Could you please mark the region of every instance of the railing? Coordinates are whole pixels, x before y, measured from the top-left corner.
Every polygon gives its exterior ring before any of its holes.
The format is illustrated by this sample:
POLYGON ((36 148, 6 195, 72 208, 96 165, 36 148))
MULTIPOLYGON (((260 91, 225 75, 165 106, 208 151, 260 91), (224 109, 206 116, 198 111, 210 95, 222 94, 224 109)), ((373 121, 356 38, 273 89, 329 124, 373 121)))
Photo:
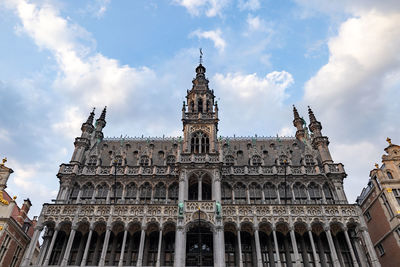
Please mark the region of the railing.
MULTIPOLYGON (((222 175, 284 175, 285 171, 285 166, 222 166, 222 175)), ((170 165, 168 166, 117 166, 117 175, 174 175, 178 175, 179 171, 177 166, 170 165)), ((286 166, 286 175, 306 175, 333 174, 345 173, 344 172, 343 164, 326 164, 322 166, 286 166)), ((70 164, 62 164, 59 171, 60 174, 71 174, 94 175, 114 175, 115 167, 111 166, 81 166, 70 164)), ((192 155, 181 155, 180 160, 181 163, 219 163, 219 155, 192 155)))

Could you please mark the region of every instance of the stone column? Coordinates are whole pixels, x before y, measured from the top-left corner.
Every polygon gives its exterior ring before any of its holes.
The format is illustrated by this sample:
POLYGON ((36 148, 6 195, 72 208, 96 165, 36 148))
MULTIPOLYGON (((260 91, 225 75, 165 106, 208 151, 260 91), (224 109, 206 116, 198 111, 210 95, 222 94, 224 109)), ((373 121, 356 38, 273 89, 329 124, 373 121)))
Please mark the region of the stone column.
POLYGON ((41 232, 43 230, 43 226, 41 225, 39 225, 35 227, 34 233, 32 237, 31 241, 28 248, 25 253, 21 266, 29 266, 32 260, 33 254, 41 232))
POLYGON ((263 267, 261 251, 260 241, 259 236, 258 225, 254 230, 255 242, 256 248, 257 264, 258 267, 263 267))
POLYGON ((162 227, 159 232, 159 238, 158 245, 157 258, 156 267, 160 267, 161 263, 161 252, 162 238, 163 232, 162 227))
POLYGON ((54 231, 49 248, 48 248, 44 263, 43 262, 43 266, 48 266, 51 255, 55 242, 58 233, 60 228, 58 227, 60 226, 57 226, 54 231))
POLYGON ((299 256, 297 244, 295 236, 294 228, 292 225, 290 228, 290 234, 292 246, 295 258, 295 266, 299 267, 300 265, 300 258, 299 256))
MULTIPOLYGON (((85 242, 84 237, 85 235, 82 234, 80 242, 78 249, 77 257, 76 257, 74 265, 77 266, 80 264, 83 254, 85 246, 85 242)), ((72 266, 72 263, 71 264, 72 266)))
POLYGON ((81 263, 80 267, 81 266, 86 266, 87 256, 88 258, 88 252, 90 245, 91 239, 93 232, 93 225, 90 226, 90 227, 88 236, 84 252, 83 257, 81 263))
POLYGON ((220 219, 219 221, 215 227, 213 233, 214 244, 213 248, 214 260, 214 266, 225 266, 225 252, 224 235, 222 223, 220 223, 220 219))
POLYGON ((214 192, 213 199, 216 201, 221 202, 221 180, 219 171, 215 171, 214 173, 213 182, 213 189, 212 191, 214 192))
POLYGON ((326 225, 325 230, 327 237, 329 246, 334 267, 340 267, 340 265, 336 251, 329 226, 327 226, 326 225))
POLYGON ((372 242, 369 234, 366 227, 363 227, 359 230, 361 230, 364 241, 371 259, 371 261, 372 267, 379 267, 381 266, 378 259, 372 242))
POLYGON ((273 228, 273 232, 272 230, 274 241, 275 250, 277 261, 276 267, 280 267, 282 266, 281 264, 279 251, 278 242, 276 234, 276 230, 274 226, 273 228))
POLYGON ((125 249, 127 236, 128 230, 128 229, 126 226, 124 232, 123 240, 121 248, 121 250, 118 266, 120 266, 118 267, 123 266, 123 262, 125 249))
POLYGON ((179 181, 179 192, 178 201, 180 202, 184 202, 185 198, 185 193, 187 188, 186 183, 187 183, 186 178, 186 171, 183 170, 180 174, 179 181))
POLYGON ((198 200, 202 200, 202 178, 199 178, 198 181, 198 200))
POLYGON ((104 266, 105 262, 105 258, 107 253, 109 240, 111 232, 111 225, 107 225, 107 227, 103 245, 101 254, 99 263, 99 267, 100 267, 104 266))
POLYGON ((313 256, 315 264, 316 267, 320 267, 321 265, 320 260, 318 260, 319 258, 317 254, 315 245, 313 237, 312 230, 311 228, 308 228, 308 233, 312 249, 313 256))
POLYGON ((72 225, 70 233, 67 244, 65 252, 63 256, 62 263, 61 261, 61 266, 66 266, 68 262, 69 257, 71 249, 74 239, 77 228, 77 225, 75 224, 73 225, 72 225))
POLYGON ((353 263, 353 265, 354 267, 358 267, 359 266, 356 258, 354 252, 352 244, 348 234, 347 228, 344 228, 344 233, 347 245, 349 249, 353 263))
POLYGON ((43 237, 44 240, 42 246, 41 245, 39 255, 37 261, 35 265, 36 265, 40 266, 43 262, 45 255, 49 245, 51 237, 49 235, 49 231, 51 230, 47 226, 43 237))
POLYGON ((178 221, 178 224, 176 229, 175 246, 174 265, 176 267, 185 267, 185 260, 186 246, 185 241, 186 235, 185 230, 183 225, 183 222, 178 221))
POLYGON ((238 246, 239 258, 239 267, 243 267, 243 259, 242 252, 241 243, 240 228, 238 228, 237 231, 238 246))
POLYGON ((143 263, 143 257, 144 247, 146 232, 146 227, 144 226, 142 226, 140 241, 138 257, 136 266, 139 267, 141 267, 143 263))

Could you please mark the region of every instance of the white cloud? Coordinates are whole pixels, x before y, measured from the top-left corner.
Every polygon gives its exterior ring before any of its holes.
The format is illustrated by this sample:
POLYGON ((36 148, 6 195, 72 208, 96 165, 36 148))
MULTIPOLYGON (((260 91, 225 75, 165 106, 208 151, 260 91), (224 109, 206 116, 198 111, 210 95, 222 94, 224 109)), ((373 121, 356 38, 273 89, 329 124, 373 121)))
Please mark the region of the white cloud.
POLYGON ((229 4, 230 0, 206 0, 202 1, 196 0, 174 0, 175 3, 182 6, 186 8, 189 13, 194 16, 198 16, 204 13, 209 17, 221 16, 222 14, 222 9, 226 7, 229 4))
POLYGON ((77 135, 78 137, 79 133, 80 126, 84 121, 84 114, 82 114, 77 106, 73 106, 71 107, 67 107, 64 112, 64 117, 62 121, 56 122, 52 125, 53 130, 57 131, 60 134, 64 135, 69 140, 73 140, 77 135))
POLYGON ((248 1, 243 0, 239 0, 238 6, 240 10, 247 10, 254 11, 258 10, 261 6, 260 1, 258 0, 246 0, 248 1))
POLYGON ((268 26, 265 20, 260 18, 259 16, 253 16, 249 14, 247 20, 248 27, 250 31, 256 31, 267 32, 272 33, 273 32, 272 28, 268 26))
POLYGON ((5 129, 1 129, 0 127, 0 141, 5 142, 9 142, 11 141, 9 132, 5 129))
POLYGON ((226 42, 225 41, 221 36, 222 33, 220 29, 208 31, 202 31, 198 29, 190 34, 190 36, 195 36, 199 38, 200 39, 205 38, 203 39, 208 39, 214 42, 214 47, 218 49, 221 52, 223 52, 226 46, 226 42))

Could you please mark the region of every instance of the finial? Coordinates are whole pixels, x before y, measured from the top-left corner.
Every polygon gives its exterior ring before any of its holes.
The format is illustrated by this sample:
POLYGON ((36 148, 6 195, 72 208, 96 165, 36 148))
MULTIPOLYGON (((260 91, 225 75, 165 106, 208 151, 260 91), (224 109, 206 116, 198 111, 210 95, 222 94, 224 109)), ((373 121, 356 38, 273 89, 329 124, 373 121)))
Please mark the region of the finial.
POLYGON ((391 140, 388 136, 386 140, 388 142, 389 146, 393 144, 392 143, 391 140))
POLYGON ((94 107, 88 118, 86 122, 88 124, 92 124, 93 122, 94 117, 95 113, 94 114, 95 110, 95 107, 94 107))
POLYGON ((201 66, 202 62, 202 59, 203 55, 202 48, 199 48, 200 55, 199 59, 199 63, 201 66))
POLYGON ((7 161, 7 157, 6 157, 2 159, 2 163, 0 163, 0 165, 4 166, 7 161))
POLYGON ((376 162, 375 164, 375 168, 378 169, 379 167, 379 166, 376 162))
POLYGON ((308 110, 310 121, 310 123, 315 122, 317 121, 313 112, 314 111, 312 111, 310 106, 308 106, 308 110))
POLYGON ((295 120, 296 119, 300 118, 299 114, 294 104, 293 106, 293 111, 295 120))
POLYGON ((105 108, 103 110, 99 119, 102 120, 106 121, 105 120, 107 106, 105 106, 105 108))

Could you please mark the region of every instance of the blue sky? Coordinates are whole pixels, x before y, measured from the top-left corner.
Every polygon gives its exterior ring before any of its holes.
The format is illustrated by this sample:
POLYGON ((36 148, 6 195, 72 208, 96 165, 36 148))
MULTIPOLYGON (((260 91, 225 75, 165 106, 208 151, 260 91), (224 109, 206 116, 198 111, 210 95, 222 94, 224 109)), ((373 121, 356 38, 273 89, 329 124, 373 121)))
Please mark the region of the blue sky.
POLYGON ((330 147, 335 161, 344 163, 348 176, 345 181, 345 189, 351 203, 367 182, 369 172, 375 162, 379 162, 387 136, 392 137, 394 143, 400 143, 399 111, 400 79, 400 3, 394 0, 376 1, 371 0, 337 1, 295 0, 291 1, 253 0, 198 0, 123 1, 101 0, 80 1, 46 0, 31 1, 1 0, 0 5, 0 113, 0 156, 8 156, 8 166, 16 171, 10 178, 8 191, 20 200, 29 197, 34 205, 32 214, 39 214, 42 203, 54 198, 58 189, 57 173, 59 164, 69 161, 72 154, 74 137, 80 136, 80 126, 94 106, 98 110, 108 105, 106 136, 163 136, 177 136, 181 134, 180 110, 186 91, 190 86, 199 58, 199 47, 203 49, 210 85, 219 99, 221 135, 294 135, 291 104, 295 104, 302 115, 306 117, 306 106, 311 105, 331 143, 330 147))

